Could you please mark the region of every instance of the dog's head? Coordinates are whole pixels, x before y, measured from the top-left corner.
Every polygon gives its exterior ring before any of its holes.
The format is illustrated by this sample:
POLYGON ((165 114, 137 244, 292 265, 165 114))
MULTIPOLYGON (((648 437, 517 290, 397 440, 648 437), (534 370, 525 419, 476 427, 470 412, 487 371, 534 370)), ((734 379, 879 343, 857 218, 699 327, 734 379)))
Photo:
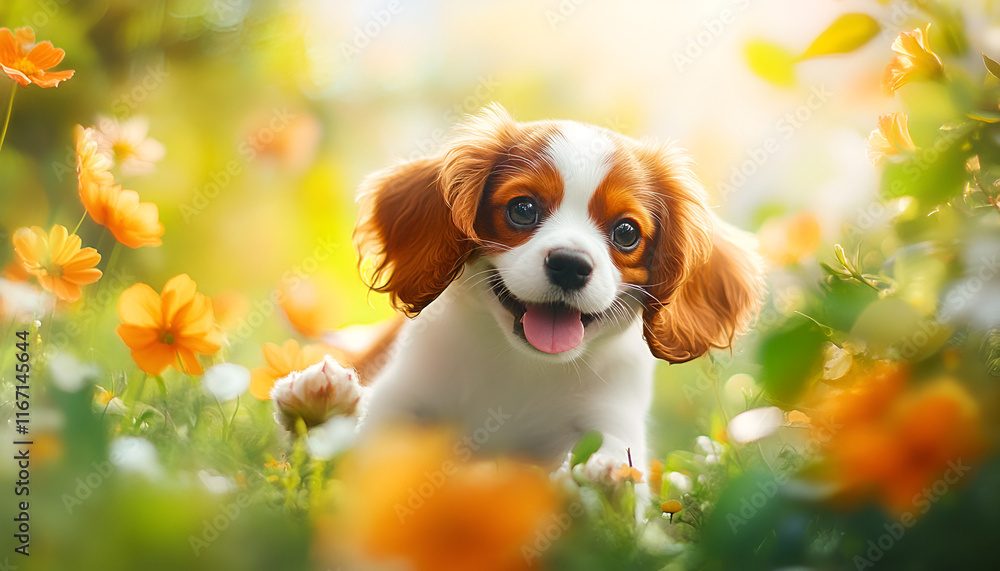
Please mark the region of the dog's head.
POLYGON ((362 256, 375 260, 371 288, 389 293, 395 305, 412 317, 430 303, 470 265, 478 271, 467 281, 481 285, 481 296, 512 343, 540 356, 550 354, 562 360, 578 357, 594 338, 623 327, 641 315, 645 338, 654 356, 675 363, 696 358, 714 347, 725 348, 749 325, 762 295, 762 265, 747 235, 719 221, 708 208, 706 192, 691 171, 689 160, 674 147, 631 139, 605 129, 569 121, 515 122, 502 107, 492 106, 466 122, 439 155, 385 169, 367 178, 361 189, 362 212, 354 236, 362 256))

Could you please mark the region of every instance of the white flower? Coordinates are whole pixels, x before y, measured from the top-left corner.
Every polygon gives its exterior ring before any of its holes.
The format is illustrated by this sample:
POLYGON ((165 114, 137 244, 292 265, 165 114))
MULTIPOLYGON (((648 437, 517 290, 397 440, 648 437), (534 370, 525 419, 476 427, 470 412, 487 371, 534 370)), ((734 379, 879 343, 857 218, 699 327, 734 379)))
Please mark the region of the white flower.
POLYGON ((113 465, 124 473, 131 473, 140 474, 152 478, 156 478, 163 472, 159 463, 157 451, 154 445, 149 441, 139 437, 126 436, 114 439, 110 444, 110 451, 109 456, 113 465))
POLYGON ((706 462, 710 464, 716 464, 721 461, 721 457, 724 451, 724 446, 720 443, 711 439, 707 436, 702 435, 696 438, 696 447, 704 454, 706 462))
POLYGON ((100 372, 97 366, 92 363, 82 363, 71 354, 64 352, 57 352, 47 361, 47 370, 53 382, 57 387, 66 392, 76 392, 83 388, 87 380, 98 377, 100 372))
POLYGON ((294 372, 276 382, 270 394, 276 408, 275 421, 294 433, 297 420, 301 418, 307 428, 320 425, 333 416, 342 415, 348 416, 354 414, 361 396, 361 387, 357 380, 355 370, 342 368, 331 356, 325 356, 324 360, 298 372, 294 372))
POLYGON ((202 378, 202 383, 206 393, 212 395, 220 402, 226 402, 236 398, 248 390, 251 380, 251 373, 247 368, 231 363, 222 363, 210 367, 206 370, 202 378))
POLYGON ((54 297, 24 282, 18 282, 0 278, 0 318, 7 320, 13 320, 19 323, 27 322, 51 312, 54 305, 54 297))
POLYGON ((357 420, 353 417, 335 417, 309 431, 306 440, 306 448, 311 457, 322 460, 328 460, 347 450, 353 445, 356 434, 357 420))
POLYGON ((237 487, 235 479, 221 475, 213 470, 200 470, 198 473, 199 478, 209 492, 213 494, 220 495, 226 494, 234 491, 237 487))
POLYGON ((122 173, 128 175, 136 175, 147 174, 155 171, 155 164, 165 156, 165 148, 160 142, 148 137, 149 121, 143 117, 135 117, 122 121, 111 117, 99 116, 93 138, 98 145, 98 151, 120 165, 122 173))
POLYGON ((666 476, 670 486, 670 489, 678 491, 681 494, 689 493, 692 489, 692 481, 690 477, 680 472, 673 471, 666 476))
POLYGON ((727 428, 731 438, 737 442, 744 443, 759 440, 776 432, 784 421, 784 415, 780 408, 774 407, 763 407, 746 411, 735 416, 729 423, 727 428))

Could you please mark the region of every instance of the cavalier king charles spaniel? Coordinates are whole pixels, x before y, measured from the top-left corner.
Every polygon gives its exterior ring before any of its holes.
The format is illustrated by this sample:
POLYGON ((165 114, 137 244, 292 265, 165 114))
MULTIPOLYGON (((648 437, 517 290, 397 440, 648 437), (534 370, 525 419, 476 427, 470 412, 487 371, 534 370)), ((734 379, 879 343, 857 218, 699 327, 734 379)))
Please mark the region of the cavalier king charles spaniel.
POLYGON ((371 264, 370 288, 387 294, 410 319, 355 365, 367 381, 361 437, 374 427, 399 420, 456 425, 467 435, 460 449, 478 453, 511 455, 556 468, 583 434, 594 429, 604 434, 602 447, 583 469, 595 477, 607 477, 630 458, 637 468, 646 469, 646 418, 652 397, 655 359, 681 364, 716 348, 728 348, 749 325, 762 299, 763 267, 751 236, 719 220, 710 209, 706 192, 691 170, 691 161, 675 146, 633 139, 600 127, 569 121, 516 122, 501 106, 493 105, 463 123, 439 154, 378 171, 363 182, 355 241, 363 258, 371 264))

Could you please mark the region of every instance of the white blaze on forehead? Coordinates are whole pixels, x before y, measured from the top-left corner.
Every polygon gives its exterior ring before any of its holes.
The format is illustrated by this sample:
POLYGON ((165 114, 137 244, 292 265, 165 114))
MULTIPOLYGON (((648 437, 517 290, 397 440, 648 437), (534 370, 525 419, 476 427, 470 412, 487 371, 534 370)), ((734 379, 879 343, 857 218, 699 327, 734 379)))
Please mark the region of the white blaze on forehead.
POLYGON ((579 123, 566 121, 560 124, 558 131, 550 138, 546 150, 547 155, 562 178, 564 185, 562 205, 578 211, 586 212, 587 206, 598 186, 610 171, 611 157, 615 148, 613 142, 597 128, 579 123))

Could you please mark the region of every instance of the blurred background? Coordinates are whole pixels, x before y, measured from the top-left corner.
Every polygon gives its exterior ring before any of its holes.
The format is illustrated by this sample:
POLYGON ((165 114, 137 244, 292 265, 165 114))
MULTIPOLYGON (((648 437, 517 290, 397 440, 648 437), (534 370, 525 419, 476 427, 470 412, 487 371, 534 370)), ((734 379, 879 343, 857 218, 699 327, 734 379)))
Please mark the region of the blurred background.
MULTIPOLYGON (((815 285, 827 276, 818 262, 836 265, 834 242, 859 249, 860 265, 877 272, 910 240, 887 230, 906 205, 883 202, 882 174, 866 155, 866 141, 881 115, 904 109, 918 97, 924 116, 910 121, 916 140, 954 113, 955 104, 935 92, 906 98, 884 93, 881 82, 894 38, 936 19, 931 46, 971 73, 969 84, 983 83, 982 53, 1000 56, 1000 6, 992 0, 945 3, 899 0, 742 0, 613 2, 598 0, 371 1, 323 0, 0 0, 0 28, 32 27, 37 37, 67 51, 58 69, 75 69, 76 76, 54 89, 20 89, 0 156, 0 236, 6 244, 17 227, 61 224, 71 229, 84 212, 77 196, 73 125, 97 127, 140 117, 165 151, 145 173, 116 172, 116 180, 157 206, 165 231, 161 248, 123 249, 104 287, 115 295, 133 282, 149 283, 157 292, 171 276, 187 272, 213 300, 229 341, 220 358, 251 368, 266 365, 261 343, 310 342, 325 330, 379 322, 393 315, 385 297, 369 293, 360 279, 351 239, 359 180, 380 168, 435 152, 456 122, 491 102, 500 102, 520 121, 559 118, 590 122, 635 137, 676 140, 696 158, 696 168, 722 218, 758 234, 773 271, 761 327, 738 344, 736 352, 679 366, 659 366, 652 439, 656 457, 696 448, 699 436, 723 441, 727 420, 755 404, 772 404, 792 411, 795 399, 761 401, 762 359, 796 358, 797 345, 762 357, 761 345, 817 296, 815 285), (839 15, 868 13, 878 29, 848 53, 797 59, 839 15)), ((106 390, 114 378, 128 382, 129 349, 111 333, 118 321, 111 296, 75 306, 58 304, 66 320, 82 320, 90 339, 72 336, 60 348, 100 370, 95 383, 106 390)), ((74 531, 57 523, 69 507, 53 492, 39 527, 39 553, 53 548, 55 569, 76 553, 91 553, 100 562, 125 534, 152 551, 168 549, 141 533, 144 517, 121 516, 101 536, 53 547, 74 531)), ((116 491, 106 510, 87 504, 94 513, 133 513, 122 507, 137 499, 170 521, 156 523, 179 534, 203 521, 170 505, 200 505, 177 484, 116 491)), ((235 473, 241 462, 278 461, 284 442, 269 431, 239 454, 217 451, 208 439, 189 454, 159 445, 162 462, 195 476, 199 459, 210 458, 235 473)), ((307 555, 310 533, 304 516, 278 534, 263 515, 227 540, 233 546, 271 536, 277 553, 307 555)), ((909 288, 905 300, 928 316, 958 270, 935 273, 933 286, 909 288)), ((99 249, 107 262, 115 239, 87 219, 78 230, 84 244, 99 249)), ((102 417, 85 421, 94 434, 139 434, 139 412, 110 430, 102 417)), ((213 565, 265 567, 236 548, 213 551, 213 565)), ((246 423, 269 423, 269 403, 250 402, 240 416, 246 423)), ((66 424, 68 395, 54 394, 53 427, 66 424)), ((71 472, 42 476, 65 486, 76 485, 71 472)), ((797 438, 793 430, 765 454, 768 459, 797 438)), ((0 267, 14 260, 12 249, 2 248, 0 267)), ((14 85, 0 75, 0 99, 14 85)), ((130 556, 106 559, 127 568, 130 556)), ((108 454, 100 444, 93 458, 108 454)))

